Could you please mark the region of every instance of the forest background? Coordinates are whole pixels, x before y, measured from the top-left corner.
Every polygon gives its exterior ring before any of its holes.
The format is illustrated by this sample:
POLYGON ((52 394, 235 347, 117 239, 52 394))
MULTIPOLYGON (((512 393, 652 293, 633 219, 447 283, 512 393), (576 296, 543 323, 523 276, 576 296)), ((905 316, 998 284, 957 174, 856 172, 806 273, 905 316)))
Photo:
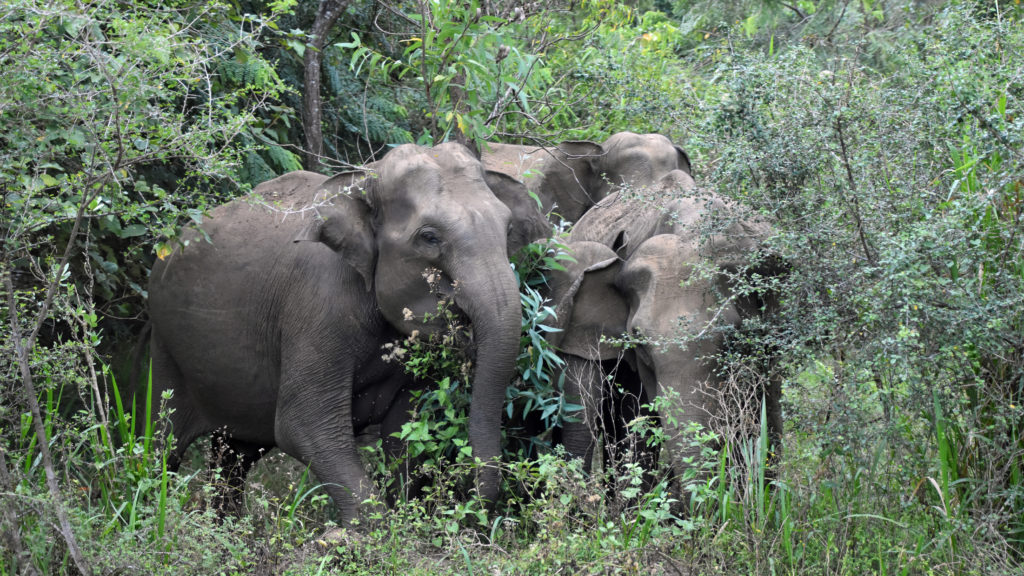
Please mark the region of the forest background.
MULTIPOLYGON (((3 289, 0 342, 0 574, 322 574, 649 574, 1019 574, 1024 549, 1024 186, 1024 30, 1020 0, 639 0, 549 0, 269 1, 184 0, 153 2, 8 0, 0 9, 0 245, 3 289), (775 219, 771 247, 791 264, 778 317, 742 332, 755 346, 780 352, 770 367, 750 355, 729 357, 730 382, 750 388, 771 371, 783 379, 786 427, 780 452, 772 455, 757 421, 751 435, 730 435, 730 429, 695 431, 705 450, 681 513, 663 486, 645 494, 637 470, 615 471, 616 492, 543 447, 517 440, 510 424, 504 501, 492 510, 455 494, 466 466, 449 447, 465 435, 457 365, 442 347, 424 344, 410 355, 440 380, 405 439, 438 466, 430 496, 401 503, 360 532, 323 540, 335 512, 314 479, 281 454, 264 460, 249 484, 244 515, 220 522, 204 504, 210 494, 201 451, 175 475, 152 440, 144 406, 161 399, 128 394, 131 351, 143 328, 148 269, 174 247, 184 226, 201 225, 205 211, 280 173, 303 168, 331 173, 378 157, 394 144, 498 141, 551 144, 570 139, 601 140, 620 130, 663 133, 688 150, 698 183, 775 219)), ((544 302, 524 288, 523 379, 509 393, 509 414, 538 413, 551 422, 562 413, 543 342, 544 302)), ((549 246, 532 246, 517 262, 521 275, 543 275, 549 246)))

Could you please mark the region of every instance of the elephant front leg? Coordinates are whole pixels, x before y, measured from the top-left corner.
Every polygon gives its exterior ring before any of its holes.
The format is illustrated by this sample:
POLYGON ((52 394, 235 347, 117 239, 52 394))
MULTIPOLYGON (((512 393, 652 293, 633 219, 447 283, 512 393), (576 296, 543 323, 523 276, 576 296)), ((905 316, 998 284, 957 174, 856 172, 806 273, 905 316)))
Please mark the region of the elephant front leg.
POLYGON ((310 467, 338 508, 344 523, 350 523, 360 517, 361 505, 367 501, 379 501, 376 489, 365 471, 355 438, 352 414, 352 370, 337 374, 293 374, 283 381, 281 397, 278 407, 275 430, 277 444, 284 451, 310 467))
POLYGON ((603 393, 603 373, 600 363, 566 353, 564 357, 564 393, 567 402, 583 405, 582 410, 573 415, 573 421, 564 423, 562 437, 563 443, 570 457, 583 459, 585 470, 589 472, 595 446, 601 430, 601 409, 603 393))

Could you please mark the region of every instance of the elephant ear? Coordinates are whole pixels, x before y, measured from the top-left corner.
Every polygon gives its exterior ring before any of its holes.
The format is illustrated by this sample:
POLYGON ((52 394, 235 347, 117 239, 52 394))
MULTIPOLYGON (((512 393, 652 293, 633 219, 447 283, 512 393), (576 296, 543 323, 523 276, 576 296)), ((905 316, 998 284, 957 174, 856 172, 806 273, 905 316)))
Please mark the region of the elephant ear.
POLYGON ((588 141, 568 141, 559 144, 552 158, 546 161, 540 186, 541 192, 558 204, 557 211, 567 220, 576 221, 585 210, 600 200, 603 187, 600 165, 606 150, 599 144, 588 141))
POLYGON ((540 210, 540 202, 536 194, 530 192, 524 183, 500 171, 485 170, 485 180, 492 193, 511 210, 511 218, 507 241, 508 254, 513 255, 521 248, 534 241, 550 236, 552 232, 551 226, 540 210))
POLYGON ((677 168, 683 171, 692 177, 692 171, 689 157, 685 151, 678 145, 674 145, 677 155, 677 168))
POLYGON ((321 191, 326 192, 324 197, 318 191, 317 198, 322 204, 314 205, 318 217, 295 238, 295 242, 306 241, 321 242, 342 256, 344 260, 358 272, 363 279, 367 291, 372 291, 376 258, 376 248, 374 235, 372 201, 376 181, 371 175, 358 180, 352 172, 328 179, 321 187, 321 191))
POLYGON ((367 169, 357 169, 336 174, 325 181, 320 188, 329 197, 341 195, 346 195, 354 199, 358 199, 368 205, 376 216, 376 210, 378 186, 377 173, 368 167, 367 169))
POLYGON ((600 143, 589 141, 567 141, 557 145, 558 154, 556 156, 558 162, 563 163, 570 168, 574 177, 578 184, 588 188, 594 185, 595 181, 601 177, 600 171, 601 161, 606 152, 600 143))
POLYGON ((628 303, 615 286, 614 282, 623 262, 608 246, 595 242, 577 242, 569 244, 570 252, 576 261, 568 264, 565 271, 553 272, 551 282, 557 320, 555 327, 562 330, 549 336, 549 342, 565 353, 591 360, 603 360, 615 358, 620 351, 614 346, 600 341, 602 336, 617 337, 624 333, 628 316, 628 303))

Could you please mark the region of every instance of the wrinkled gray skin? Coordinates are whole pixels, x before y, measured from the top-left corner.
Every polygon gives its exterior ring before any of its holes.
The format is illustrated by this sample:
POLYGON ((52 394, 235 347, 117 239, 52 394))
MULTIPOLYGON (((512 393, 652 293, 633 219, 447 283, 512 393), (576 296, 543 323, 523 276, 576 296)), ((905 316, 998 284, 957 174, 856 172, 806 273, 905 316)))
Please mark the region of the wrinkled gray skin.
MULTIPOLYGON (((549 292, 557 318, 549 324, 562 330, 548 334, 548 343, 557 348, 564 363, 564 393, 569 402, 579 403, 584 406, 581 419, 563 423, 561 440, 570 455, 583 458, 585 466, 589 468, 596 440, 604 435, 606 439, 615 437, 614 428, 617 419, 626 420, 627 416, 610 415, 606 410, 607 399, 614 397, 604 373, 613 370, 612 366, 624 362, 630 366, 635 364, 632 350, 624 351, 610 343, 601 341, 602 336, 618 337, 625 333, 629 315, 628 301, 614 284, 622 266, 622 260, 608 247, 595 242, 575 242, 568 245, 572 260, 563 262, 565 270, 553 270, 548 274, 549 292)), ((609 448, 613 442, 609 439, 605 444, 606 466, 612 459, 609 448)), ((636 396, 640 390, 629 390, 636 396)))
POLYGON ((558 311, 569 312, 563 334, 556 341, 566 363, 565 394, 571 399, 580 398, 585 409, 579 423, 566 423, 562 437, 568 453, 589 463, 598 440, 604 434, 606 447, 623 440, 614 436, 625 433, 625 423, 640 414, 636 407, 609 414, 606 406, 616 394, 604 377, 607 361, 618 361, 620 372, 631 371, 638 375, 643 389, 629 391, 646 403, 671 391, 671 407, 678 419, 661 419, 668 442, 664 449, 677 475, 685 469, 683 458, 694 455, 692 449, 679 441, 688 421, 708 425, 714 412, 713 395, 709 395, 718 385, 714 362, 705 359, 714 355, 722 344, 722 333, 714 327, 739 325, 739 316, 734 303, 719 300, 724 286, 714 278, 694 270, 698 259, 694 245, 672 234, 661 234, 644 241, 625 262, 606 246, 592 242, 569 243, 578 264, 554 290, 558 311), (600 336, 616 338, 624 334, 643 335, 649 342, 628 350, 600 343, 600 336), (680 336, 687 342, 684 350, 676 344, 660 344, 680 336), (576 285, 564 291, 564 284, 576 285))
POLYGON ((695 245, 698 257, 711 261, 717 268, 732 272, 746 263, 750 255, 770 233, 770 226, 763 218, 745 216, 738 206, 709 191, 698 188, 691 177, 684 172, 676 170, 668 173, 652 185, 646 187, 614 192, 589 209, 573 228, 570 234, 570 241, 594 241, 610 247, 622 258, 628 258, 637 247, 649 238, 659 234, 673 234, 695 245))
MULTIPOLYGON (((382 433, 396 429, 407 416, 409 379, 397 364, 382 362, 380 346, 414 330, 424 332, 439 328, 422 322, 423 314, 435 312, 440 293, 453 295, 457 308, 471 320, 477 349, 468 435, 475 455, 487 461, 500 455, 500 426, 505 387, 512 375, 519 337, 520 305, 515 281, 506 254, 510 211, 489 192, 481 164, 461 145, 447 144, 430 149, 409 145, 396 148, 366 172, 327 177, 306 172, 291 173, 258 186, 255 192, 279 211, 241 200, 214 209, 202 227, 213 243, 204 242, 196 232, 186 235, 187 245, 153 267, 149 289, 154 391, 173 390, 170 424, 176 439, 174 463, 197 436, 219 429, 229 449, 227 467, 236 467, 240 478, 264 450, 276 446, 311 467, 348 522, 358 516, 359 504, 375 494, 357 453, 354 432, 367 424, 382 423, 382 433), (429 289, 422 274, 436 268, 437 291, 429 289)), ((488 466, 476 478, 481 496, 494 501, 498 487, 497 469, 488 466)))
MULTIPOLYGON (((705 391, 714 391, 719 385, 711 357, 723 346, 721 327, 736 326, 744 315, 760 314, 763 299, 733 297, 726 273, 741 269, 771 229, 763 220, 739 217, 736 207, 714 195, 696 190, 687 174, 679 172, 668 175, 656 191, 639 198, 613 194, 591 209, 574 227, 568 245, 577 260, 553 280, 552 296, 563 332, 554 334, 553 342, 562 352, 566 365, 565 394, 584 399, 584 421, 566 426, 562 438, 570 454, 590 460, 595 440, 604 432, 606 446, 622 439, 607 436, 622 433, 625 422, 640 414, 635 409, 609 415, 605 407, 614 393, 603 379, 610 360, 618 359, 638 374, 643 389, 633 392, 649 401, 671 390, 672 408, 684 415, 678 427, 663 419, 670 442, 668 449, 675 472, 682 473, 682 458, 691 455, 692 449, 678 444, 679 432, 687 420, 707 425, 715 408, 705 391), (650 342, 625 351, 600 341, 601 336, 617 337, 623 334, 643 335, 650 342), (675 344, 657 345, 680 335, 687 343, 684 350, 675 344)), ((777 382, 768 393, 769 424, 775 435, 782 429, 777 382)))
POLYGON ((539 210, 535 199, 530 196, 525 184, 503 173, 487 170, 486 175, 486 181, 492 193, 511 210, 511 223, 509 227, 507 244, 509 257, 514 255, 519 249, 536 240, 549 237, 553 232, 552 224, 545 218, 539 210))
POLYGON ((611 193, 624 187, 645 187, 653 185, 675 169, 691 174, 690 162, 685 152, 662 135, 621 132, 612 136, 602 144, 585 141, 566 141, 553 148, 504 144, 486 144, 482 154, 482 160, 488 169, 504 173, 523 182, 540 199, 541 211, 557 223, 561 219, 574 223, 593 205, 611 193))
POLYGON ((528 191, 535 195, 540 205, 540 212, 556 224, 562 219, 573 221, 566 215, 565 206, 592 202, 589 198, 593 192, 602 188, 603 184, 596 171, 597 162, 603 151, 599 144, 585 141, 569 141, 552 148, 496 143, 486 143, 482 152, 482 161, 489 170, 503 173, 524 183, 528 191))

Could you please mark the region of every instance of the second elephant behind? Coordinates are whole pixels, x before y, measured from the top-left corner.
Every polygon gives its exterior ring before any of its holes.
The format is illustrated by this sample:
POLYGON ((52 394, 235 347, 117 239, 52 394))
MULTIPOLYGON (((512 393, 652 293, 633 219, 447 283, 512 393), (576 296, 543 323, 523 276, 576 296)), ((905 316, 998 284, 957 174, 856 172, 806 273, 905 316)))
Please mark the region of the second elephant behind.
POLYGON ((503 173, 522 182, 535 197, 540 211, 557 223, 560 219, 574 223, 592 206, 613 192, 624 189, 639 189, 655 185, 675 170, 691 176, 690 162, 686 153, 663 135, 618 132, 600 144, 588 141, 567 141, 551 147, 492 143, 486 145, 481 160, 489 170, 503 173))
MULTIPOLYGON (((677 418, 660 418, 668 442, 663 453, 677 476, 684 472, 686 459, 698 451, 684 439, 683 431, 691 421, 708 428, 723 410, 716 401, 724 379, 716 359, 726 343, 728 332, 739 326, 742 318, 764 314, 770 306, 771 294, 741 294, 734 290, 733 274, 744 269, 770 228, 765 223, 738 217, 729 204, 711 194, 699 199, 688 193, 662 205, 638 204, 612 196, 597 206, 578 223, 567 246, 575 259, 563 271, 552 274, 552 295, 562 330, 550 340, 560 349, 566 364, 565 395, 579 398, 585 409, 581 421, 567 424, 562 437, 569 454, 590 460, 598 439, 604 433, 605 459, 613 457, 606 450, 623 440, 626 422, 644 414, 640 405, 660 397, 677 418), (613 389, 605 374, 616 369, 627 389, 613 389), (633 346, 625 348, 610 341, 624 336, 633 340, 633 346), (633 373, 634 388, 629 389, 630 378, 621 378, 623 373, 633 373), (636 396, 631 402, 623 394, 636 396)), ((771 380, 764 393, 771 437, 776 441, 781 431, 780 383, 771 380)), ((773 273, 763 266, 758 272, 773 273)))

